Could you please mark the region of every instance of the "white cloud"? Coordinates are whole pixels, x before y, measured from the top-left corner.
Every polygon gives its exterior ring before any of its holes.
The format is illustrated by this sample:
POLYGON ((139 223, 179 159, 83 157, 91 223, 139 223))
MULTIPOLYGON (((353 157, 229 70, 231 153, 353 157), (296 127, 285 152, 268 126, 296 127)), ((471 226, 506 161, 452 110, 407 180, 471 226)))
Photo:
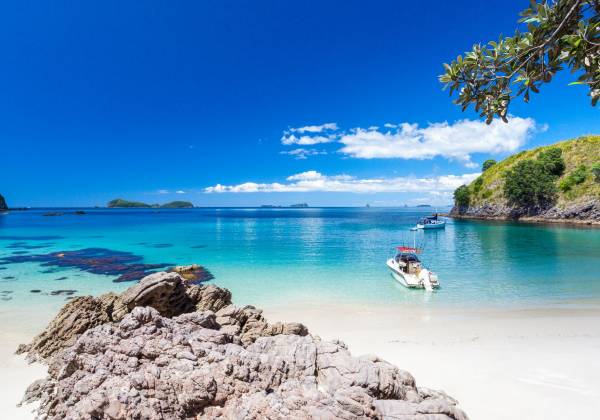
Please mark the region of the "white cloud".
POLYGON ((157 194, 161 194, 161 195, 165 194, 169 194, 170 193, 169 190, 163 189, 161 189, 157 191, 157 194))
POLYGON ((347 175, 326 176, 316 171, 309 171, 297 174, 288 177, 285 183, 260 183, 248 182, 236 185, 223 185, 219 184, 204 189, 206 193, 294 192, 349 192, 353 193, 408 192, 431 193, 435 194, 453 191, 460 185, 467 184, 477 177, 481 173, 472 173, 460 175, 448 175, 424 178, 410 177, 376 178, 357 178, 347 175))
MULTIPOLYGON (((382 130, 377 125, 366 128, 356 128, 345 131, 339 129, 337 123, 331 123, 294 128, 284 131, 281 140, 282 144, 305 146, 330 143, 340 143, 342 146, 339 152, 353 158, 366 159, 385 158, 425 160, 439 157, 462 162, 470 169, 478 166, 471 161, 472 154, 479 153, 494 154, 514 152, 523 146, 533 132, 546 130, 547 126, 538 124, 531 118, 510 117, 508 124, 496 119, 489 125, 480 120, 460 120, 453 123, 444 122, 438 123, 431 123, 422 128, 415 124, 403 123, 399 124, 385 123, 382 130)), ((309 152, 302 153, 303 147, 290 152, 281 152, 303 160, 309 156, 322 153, 315 153, 314 148, 309 152)))
POLYGON ((338 125, 335 123, 328 123, 320 125, 312 125, 296 128, 291 128, 283 132, 281 139, 282 144, 287 145, 305 145, 303 146, 327 143, 331 143, 337 139, 337 135, 324 133, 338 130, 338 125))
MULTIPOLYGON (((341 134, 339 141, 343 145, 339 152, 355 158, 368 159, 379 158, 422 159, 431 159, 438 156, 460 161, 472 168, 471 153, 489 153, 494 154, 506 152, 513 152, 524 145, 526 141, 536 128, 536 122, 530 118, 511 117, 507 124, 497 119, 487 126, 483 121, 461 120, 451 124, 447 122, 429 124, 427 127, 421 128, 416 124, 401 123, 395 130, 383 131, 359 128, 341 134)), ((386 128, 393 128, 393 124, 385 124, 386 128)))
POLYGON ((177 189, 176 194, 186 194, 186 191, 182 190, 178 190, 177 189))
POLYGON ((296 159, 307 159, 308 156, 322 155, 326 155, 327 153, 326 151, 322 150, 313 149, 297 148, 299 149, 295 149, 288 151, 281 151, 280 154, 283 154, 292 156, 296 159))
POLYGON ((304 133, 320 133, 324 131, 331 130, 337 130, 338 128, 337 123, 327 123, 320 125, 312 125, 296 128, 290 128, 288 132, 296 132, 301 134, 304 133))
POLYGON ((282 144, 287 145, 303 145, 303 146, 319 144, 330 143, 336 140, 338 136, 331 135, 325 136, 321 135, 313 136, 306 135, 302 136, 297 136, 288 132, 285 132, 281 139, 282 144))

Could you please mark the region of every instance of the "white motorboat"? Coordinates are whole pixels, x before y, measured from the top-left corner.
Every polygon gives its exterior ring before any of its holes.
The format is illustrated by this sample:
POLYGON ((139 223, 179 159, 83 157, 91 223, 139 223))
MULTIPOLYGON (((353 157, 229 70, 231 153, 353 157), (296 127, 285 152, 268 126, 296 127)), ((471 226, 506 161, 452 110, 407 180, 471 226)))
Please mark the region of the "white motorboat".
POLYGON ((439 218, 437 213, 432 216, 427 217, 420 219, 416 226, 416 229, 422 229, 426 230, 431 229, 445 229, 445 221, 439 218))
POLYGON ((387 265, 394 279, 406 287, 411 288, 421 288, 430 291, 439 286, 438 275, 423 267, 417 255, 421 249, 401 246, 397 248, 398 252, 396 256, 387 260, 387 265))

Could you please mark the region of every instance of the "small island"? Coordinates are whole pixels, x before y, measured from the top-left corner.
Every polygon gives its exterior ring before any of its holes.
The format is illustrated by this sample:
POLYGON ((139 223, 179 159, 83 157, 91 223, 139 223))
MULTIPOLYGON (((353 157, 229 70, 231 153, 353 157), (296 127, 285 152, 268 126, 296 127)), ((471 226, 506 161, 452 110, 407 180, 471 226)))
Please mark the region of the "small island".
POLYGON ((192 203, 188 201, 173 201, 160 205, 160 208, 181 209, 182 208, 192 208, 194 207, 192 203))
POLYGON ((118 198, 111 201, 107 203, 107 208, 162 208, 171 209, 192 208, 194 207, 192 203, 187 201, 174 201, 163 204, 148 204, 143 202, 135 201, 131 201, 118 198))
POLYGON ((292 208, 307 208, 310 206, 306 203, 297 203, 299 204, 293 204, 289 206, 292 208))
POLYGON ((4 198, 0 193, 0 211, 8 210, 8 207, 4 198))

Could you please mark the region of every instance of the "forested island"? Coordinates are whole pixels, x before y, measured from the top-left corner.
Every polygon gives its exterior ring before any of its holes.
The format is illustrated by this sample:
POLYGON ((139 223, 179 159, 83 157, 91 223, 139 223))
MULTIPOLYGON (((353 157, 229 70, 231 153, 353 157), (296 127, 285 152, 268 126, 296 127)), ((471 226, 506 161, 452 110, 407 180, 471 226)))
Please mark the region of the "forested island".
POLYGON ((186 208, 192 208, 194 207, 192 203, 187 201, 174 201, 163 204, 148 204, 143 202, 135 201, 131 201, 118 198, 110 201, 106 204, 108 208, 169 208, 173 209, 186 208))

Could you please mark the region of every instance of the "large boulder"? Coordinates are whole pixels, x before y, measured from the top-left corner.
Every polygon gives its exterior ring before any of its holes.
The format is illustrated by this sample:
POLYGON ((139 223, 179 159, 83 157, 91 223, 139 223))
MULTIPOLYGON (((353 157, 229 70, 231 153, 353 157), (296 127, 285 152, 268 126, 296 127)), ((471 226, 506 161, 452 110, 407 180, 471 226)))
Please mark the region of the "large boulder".
POLYGON ((77 298, 66 304, 43 332, 19 351, 28 353, 29 357, 49 363, 48 376, 31 384, 22 402, 39 401, 37 416, 48 419, 205 419, 220 418, 231 419, 292 418, 345 419, 466 420, 467 416, 457 407, 457 402, 442 392, 417 387, 412 375, 374 356, 353 357, 341 341, 324 341, 310 334, 304 325, 297 323, 268 323, 261 310, 252 306, 239 307, 232 304, 230 291, 212 285, 190 285, 176 272, 149 275, 120 295, 109 293, 96 298, 89 296, 77 298))
POLYGON ((418 389, 410 374, 374 357, 353 358, 342 343, 324 341, 312 335, 280 335, 261 337, 248 346, 236 344, 234 338, 220 327, 213 311, 186 313, 173 318, 163 317, 156 309, 149 307, 136 307, 119 322, 99 325, 82 334, 68 351, 53 359, 48 378, 33 384, 26 393, 25 401, 40 401, 38 416, 49 419, 71 418, 126 419, 136 418, 155 419, 259 419, 263 418, 371 419, 400 418, 407 419, 466 420, 467 416, 456 406, 456 401, 444 394, 418 389))

